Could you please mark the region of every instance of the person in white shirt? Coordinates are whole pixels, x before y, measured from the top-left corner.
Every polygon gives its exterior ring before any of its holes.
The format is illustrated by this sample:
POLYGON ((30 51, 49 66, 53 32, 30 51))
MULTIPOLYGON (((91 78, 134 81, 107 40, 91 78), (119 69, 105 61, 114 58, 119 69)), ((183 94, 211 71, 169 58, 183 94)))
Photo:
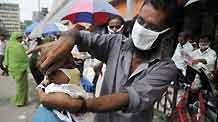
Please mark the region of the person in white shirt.
MULTIPOLYGON (((215 66, 215 62, 217 58, 216 52, 212 49, 211 49, 209 45, 210 45, 210 37, 207 35, 203 35, 200 37, 199 44, 199 49, 196 50, 192 52, 191 57, 192 55, 192 66, 193 66, 199 69, 202 68, 203 68, 204 71, 207 76, 210 77, 211 74, 214 69, 215 66)), ((193 84, 192 82, 192 86, 195 90, 195 88, 200 88, 201 86, 200 79, 199 75, 196 75, 193 84)))
POLYGON ((180 69, 185 76, 185 74, 187 63, 188 61, 189 63, 190 57, 190 56, 193 50, 193 46, 191 44, 188 40, 189 38, 189 34, 186 32, 180 32, 178 36, 178 42, 179 42, 177 46, 173 56, 172 59, 175 63, 178 69, 180 69))
MULTIPOLYGON (((36 39, 32 39, 27 36, 25 40, 23 41, 22 42, 23 47, 28 50, 29 49, 35 48, 38 44, 37 40, 40 39, 41 41, 41 37, 37 37, 36 39)), ((29 56, 31 56, 30 54, 29 56)))
POLYGON ((5 67, 3 65, 4 56, 6 44, 5 35, 4 34, 0 34, 0 68, 3 72, 2 75, 7 74, 6 71, 5 67))
POLYGON ((209 47, 210 43, 209 38, 206 34, 205 36, 202 36, 199 41, 199 49, 198 49, 194 51, 193 50, 192 56, 193 60, 192 63, 195 64, 202 63, 206 65, 209 71, 213 71, 214 69, 215 61, 217 57, 216 52, 212 49, 209 47))

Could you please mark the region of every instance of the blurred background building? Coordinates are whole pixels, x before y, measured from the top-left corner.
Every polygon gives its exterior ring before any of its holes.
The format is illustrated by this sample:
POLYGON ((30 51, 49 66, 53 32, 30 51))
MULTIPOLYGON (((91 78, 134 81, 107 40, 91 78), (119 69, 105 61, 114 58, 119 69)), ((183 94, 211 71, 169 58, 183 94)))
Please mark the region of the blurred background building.
POLYGON ((1 1, 0 4, 0 27, 1 27, 10 34, 12 32, 17 31, 21 31, 20 16, 19 4, 14 2, 15 3, 6 2, 1 1))
POLYGON ((39 11, 33 11, 32 21, 38 22, 44 19, 44 18, 48 13, 48 8, 41 8, 41 10, 39 11))

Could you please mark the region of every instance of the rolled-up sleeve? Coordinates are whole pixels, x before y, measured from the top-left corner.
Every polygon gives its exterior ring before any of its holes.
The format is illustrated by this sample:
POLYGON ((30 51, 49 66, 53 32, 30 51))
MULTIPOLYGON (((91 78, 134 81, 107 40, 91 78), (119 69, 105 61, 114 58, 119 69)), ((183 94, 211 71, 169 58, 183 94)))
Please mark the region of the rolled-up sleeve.
POLYGON ((175 64, 171 61, 163 61, 165 62, 160 62, 150 71, 146 75, 143 79, 136 81, 135 81, 129 86, 121 88, 121 92, 125 92, 128 93, 128 99, 129 97, 128 106, 124 111, 127 112, 138 112, 147 110, 152 109, 154 102, 160 98, 161 98, 161 96, 166 90, 169 85, 171 81, 176 80, 177 75, 176 71, 177 72, 175 64))
POLYGON ((83 51, 88 52, 96 58, 102 61, 106 62, 111 49, 113 49, 114 45, 122 42, 122 35, 115 35, 99 34, 93 33, 82 31, 79 32, 80 36, 80 40, 77 41, 77 44, 80 50, 83 51))

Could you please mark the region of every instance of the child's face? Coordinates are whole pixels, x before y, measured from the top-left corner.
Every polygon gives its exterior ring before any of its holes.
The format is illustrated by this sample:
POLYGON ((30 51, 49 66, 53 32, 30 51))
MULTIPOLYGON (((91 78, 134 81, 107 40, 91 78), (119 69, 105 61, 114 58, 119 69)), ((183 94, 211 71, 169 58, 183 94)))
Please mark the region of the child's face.
POLYGON ((66 74, 60 70, 56 70, 58 71, 54 71, 50 76, 49 74, 49 81, 50 79, 52 83, 59 84, 68 84, 70 80, 66 74))

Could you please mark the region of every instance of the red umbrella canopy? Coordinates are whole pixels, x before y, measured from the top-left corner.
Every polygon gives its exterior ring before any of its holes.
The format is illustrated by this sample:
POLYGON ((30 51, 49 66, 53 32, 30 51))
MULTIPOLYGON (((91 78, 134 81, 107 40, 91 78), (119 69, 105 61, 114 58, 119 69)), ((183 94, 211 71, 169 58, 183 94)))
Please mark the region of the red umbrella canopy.
POLYGON ((96 25, 102 25, 106 23, 110 15, 119 15, 118 11, 110 4, 107 2, 103 0, 78 0, 74 5, 67 15, 61 19, 64 20, 69 20, 74 23, 79 22, 83 22, 90 23, 96 25))

